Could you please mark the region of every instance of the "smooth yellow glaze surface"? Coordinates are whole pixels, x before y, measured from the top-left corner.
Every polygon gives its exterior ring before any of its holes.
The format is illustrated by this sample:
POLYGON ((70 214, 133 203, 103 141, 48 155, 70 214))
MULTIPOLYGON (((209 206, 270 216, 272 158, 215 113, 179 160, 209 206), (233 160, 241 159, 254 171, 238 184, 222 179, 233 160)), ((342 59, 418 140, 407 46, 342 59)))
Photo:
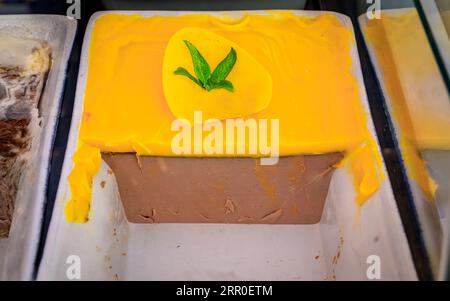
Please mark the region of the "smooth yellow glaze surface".
POLYGON ((267 107, 272 97, 272 78, 265 68, 243 49, 236 44, 211 31, 200 28, 187 27, 176 32, 170 39, 167 45, 164 56, 162 74, 164 96, 171 111, 176 118, 183 118, 193 123, 194 111, 201 110, 205 120, 215 118, 220 120, 245 116, 258 112, 267 107), (232 70, 226 79, 234 85, 234 93, 223 89, 216 89, 209 91, 203 89, 184 76, 175 75, 173 71, 180 67, 184 67, 193 75, 195 74, 192 64, 192 60, 184 40, 191 42, 204 56, 210 67, 212 72, 233 47, 237 51, 238 58, 232 70), (251 71, 251 77, 247 74, 251 71))
MULTIPOLYGON (((296 154, 316 154, 342 151, 346 153, 349 170, 354 180, 357 200, 361 204, 378 188, 383 178, 381 174, 381 159, 374 140, 366 126, 367 116, 361 105, 358 83, 352 71, 353 65, 350 49, 352 34, 334 15, 326 13, 318 17, 301 17, 285 12, 272 12, 265 15, 245 14, 238 19, 230 16, 218 17, 199 15, 144 17, 137 15, 106 14, 96 21, 93 30, 89 55, 89 67, 80 135, 80 141, 93 147, 91 151, 135 152, 139 155, 153 155, 172 156, 171 141, 174 135, 170 126, 175 118, 164 95, 172 92, 163 90, 162 76, 164 55, 168 41, 178 31, 186 26, 206 29, 220 36, 236 46, 239 64, 249 67, 235 69, 235 74, 230 73, 230 78, 236 85, 235 97, 252 102, 249 110, 242 110, 240 114, 238 104, 228 108, 223 104, 208 109, 212 116, 220 117, 229 116, 251 118, 280 119, 279 142, 281 156, 296 154), (270 74, 272 85, 271 98, 266 108, 256 113, 247 114, 263 107, 258 95, 266 95, 268 81, 261 68, 270 74), (250 68, 257 62, 261 67, 250 68), (251 78, 259 80, 245 80, 251 78)), ((203 55, 213 60, 224 55, 223 48, 216 57, 213 48, 203 44, 198 40, 203 55)), ((69 178, 73 199, 79 199, 73 188, 86 179, 81 176, 69 178)), ((73 216, 85 215, 87 220, 88 212, 77 212, 77 214, 66 214, 68 221, 80 221, 73 216)), ((190 60, 171 63, 171 67, 192 64, 190 60)), ((192 93, 196 86, 193 82, 191 87, 183 87, 192 93)), ((165 88, 175 87, 179 83, 168 83, 165 88)), ((78 164, 76 159, 73 173, 77 173, 78 164)), ((83 201, 89 203, 90 199, 83 197, 83 201)))
POLYGON ((411 177, 419 184, 427 199, 432 200, 436 189, 436 184, 430 177, 427 170, 426 164, 421 158, 419 151, 426 149, 450 150, 450 101, 420 20, 416 10, 411 10, 403 13, 392 14, 387 12, 382 13, 381 19, 369 21, 365 33, 374 51, 383 76, 383 81, 388 94, 393 116, 399 129, 399 140, 404 159, 411 177))

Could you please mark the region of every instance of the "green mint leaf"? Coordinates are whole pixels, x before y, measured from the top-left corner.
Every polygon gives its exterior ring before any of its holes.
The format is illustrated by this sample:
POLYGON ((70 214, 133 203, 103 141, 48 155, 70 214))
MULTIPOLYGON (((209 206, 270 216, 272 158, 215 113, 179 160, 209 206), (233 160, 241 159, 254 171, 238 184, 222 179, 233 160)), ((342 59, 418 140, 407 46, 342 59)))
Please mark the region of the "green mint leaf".
POLYGON ((213 72, 210 79, 216 82, 220 82, 226 79, 226 78, 229 74, 233 68, 237 59, 237 55, 235 49, 231 48, 229 53, 227 55, 217 66, 213 72))
POLYGON ((217 66, 212 75, 211 73, 209 65, 205 59, 194 45, 185 39, 184 42, 190 53, 194 68, 194 71, 197 77, 195 77, 182 67, 178 67, 174 72, 175 75, 181 75, 188 78, 204 89, 208 91, 215 89, 224 89, 231 92, 234 92, 234 85, 229 81, 225 80, 235 65, 237 58, 236 50, 232 47, 227 55, 217 66))
POLYGON ((193 44, 186 40, 184 40, 184 42, 189 50, 190 52, 194 68, 195 73, 198 79, 203 85, 203 87, 207 88, 208 81, 211 75, 211 73, 209 65, 205 59, 198 50, 193 44))
POLYGON ((225 89, 230 92, 234 92, 234 88, 233 84, 229 81, 225 80, 221 80, 223 81, 217 82, 211 81, 210 84, 210 88, 209 90, 215 89, 219 89, 221 88, 225 89))
POLYGON ((186 69, 182 67, 178 67, 174 72, 174 74, 178 75, 182 75, 185 76, 190 79, 198 85, 203 88, 203 86, 200 82, 199 80, 189 73, 186 69))

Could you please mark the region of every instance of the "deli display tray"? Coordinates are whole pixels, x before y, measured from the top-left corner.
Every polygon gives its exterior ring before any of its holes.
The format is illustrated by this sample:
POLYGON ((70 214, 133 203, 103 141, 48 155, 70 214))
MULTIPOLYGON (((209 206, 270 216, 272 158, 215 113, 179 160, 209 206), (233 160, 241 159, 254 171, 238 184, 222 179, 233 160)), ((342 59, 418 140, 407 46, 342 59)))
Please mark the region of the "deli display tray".
MULTIPOLYGON (((89 222, 82 224, 68 223, 64 216, 64 208, 70 195, 70 190, 67 179, 73 166, 72 158, 76 149, 83 109, 84 96, 87 82, 89 49, 94 23, 99 17, 112 13, 142 15, 148 17, 161 15, 172 16, 187 14, 200 14, 225 15, 237 18, 245 13, 263 14, 270 13, 265 11, 201 12, 166 11, 109 11, 93 14, 85 34, 81 58, 73 116, 63 168, 43 256, 38 273, 38 280, 68 280, 68 269, 74 262, 81 267, 80 280, 367 280, 367 270, 373 259, 379 258, 382 263, 382 280, 413 280, 417 277, 406 237, 388 178, 384 179, 379 190, 361 207, 355 201, 355 192, 351 177, 345 168, 338 168, 333 174, 321 222, 313 225, 247 225, 225 224, 135 224, 127 222, 114 175, 108 172, 109 167, 103 162, 94 180, 89 222)), ((370 113, 354 36, 351 43, 352 71, 359 85, 359 93, 362 107, 367 115, 367 126, 376 141, 376 135, 370 113)), ((301 16, 316 16, 326 13, 333 14, 353 33, 353 27, 349 18, 336 12, 291 11, 301 16)), ((387 173, 383 162, 383 173, 387 173)))
MULTIPOLYGON (((435 201, 429 201, 416 180, 414 180, 412 167, 406 163, 407 151, 400 142, 398 147, 402 156, 402 162, 413 199, 415 212, 419 226, 421 239, 426 249, 433 275, 438 279, 441 271, 447 269, 448 255, 448 232, 449 198, 446 175, 449 173, 448 162, 450 151, 436 148, 421 148, 417 145, 417 151, 424 162, 430 177, 436 181, 437 187, 435 201)), ((433 103, 429 103, 430 112, 448 112, 448 99, 438 97, 445 94, 445 87, 436 65, 432 72, 428 71, 421 81, 414 82, 413 79, 419 76, 413 73, 408 77, 403 73, 398 72, 398 79, 401 84, 400 88, 405 102, 402 108, 412 120, 411 125, 414 126, 417 121, 413 119, 412 110, 409 106, 413 106, 411 95, 416 91, 426 91, 425 94, 434 95, 433 103), (438 89, 442 94, 437 93, 438 89), (434 86, 429 83, 434 82, 434 86)), ((383 66, 374 44, 367 34, 362 34, 386 103, 386 108, 392 122, 394 138, 400 141, 406 134, 405 128, 401 128, 401 121, 398 115, 398 96, 392 94, 389 90, 389 83, 384 73, 387 66, 383 66)), ((398 17, 417 12, 416 8, 383 9, 382 13, 390 17, 398 17)), ((363 33, 367 30, 370 21, 365 13, 358 17, 358 21, 363 33)), ((392 62, 398 70, 405 67, 405 63, 394 57, 392 62)), ((431 47, 428 54, 414 49, 419 55, 432 57, 431 47)), ((418 44, 424 42, 418 39, 421 27, 414 34, 418 44)), ((434 23, 438 26, 438 16, 434 15, 434 23)), ((429 114, 428 118, 431 123, 434 116, 429 114)), ((445 35, 443 43, 448 44, 448 39, 445 35)), ((446 30, 441 26, 437 27, 438 31, 446 30)), ((387 49, 394 46, 391 40, 391 45, 386 45, 387 49)), ((423 62, 428 62, 425 58, 421 57, 423 62)), ((424 30, 422 38, 426 38, 424 30)), ((418 14, 416 19, 420 21, 418 14)), ((399 45, 403 42, 398 40, 399 45)))
POLYGON ((21 178, 16 199, 10 232, 8 238, 0 239, 0 280, 29 280, 33 277, 35 262, 40 236, 46 199, 47 180, 49 171, 49 164, 58 121, 66 74, 66 67, 71 51, 77 27, 76 20, 61 15, 0 15, 0 33, 16 37, 40 40, 49 43, 51 54, 51 64, 39 102, 39 117, 32 130, 32 140, 31 147, 27 155, 28 162, 21 178))

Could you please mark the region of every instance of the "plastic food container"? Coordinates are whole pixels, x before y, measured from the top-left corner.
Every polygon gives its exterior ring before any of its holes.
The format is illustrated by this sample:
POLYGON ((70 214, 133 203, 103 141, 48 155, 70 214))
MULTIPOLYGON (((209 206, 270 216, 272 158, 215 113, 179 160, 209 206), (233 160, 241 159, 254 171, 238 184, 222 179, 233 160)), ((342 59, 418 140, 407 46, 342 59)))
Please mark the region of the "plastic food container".
MULTIPOLYGON (((427 106, 429 110, 423 111, 428 115, 419 116, 431 123, 438 118, 437 113, 445 115, 449 111, 448 94, 426 37, 419 15, 415 15, 418 26, 411 34, 410 40, 399 41, 387 39, 386 49, 396 47, 413 47, 410 41, 425 46, 419 49, 414 48, 414 52, 420 59, 423 74, 419 74, 415 68, 405 69, 410 65, 406 60, 402 60, 393 54, 390 62, 395 66, 395 75, 399 85, 398 89, 401 94, 395 95, 389 88, 389 83, 384 70, 391 67, 390 65, 384 66, 374 44, 366 33, 364 36, 369 54, 386 101, 387 109, 391 118, 397 140, 409 139, 407 131, 423 127, 422 120, 418 120, 417 111, 419 106, 427 106), (400 113, 406 114, 411 123, 407 126, 401 119, 400 113)), ((427 251, 433 273, 436 277, 447 268, 448 251, 445 247, 448 243, 448 216, 450 212, 448 187, 450 151, 434 147, 422 146, 417 143, 411 143, 415 151, 421 155, 419 160, 423 160, 426 171, 438 186, 436 192, 434 201, 429 200, 414 177, 414 168, 411 164, 407 164, 408 151, 403 144, 399 142, 399 147, 408 179, 424 245, 427 251)), ((390 17, 400 17, 413 13, 417 13, 415 8, 382 10, 383 14, 390 17)), ((433 15, 433 21, 435 29, 440 32, 445 29, 439 15, 433 15)), ((367 29, 369 21, 365 13, 357 18, 363 32, 367 29)), ((450 53, 450 46, 448 37, 444 35, 440 37, 449 51, 444 54, 450 53)), ((441 130, 446 134, 446 129, 444 125, 441 130)))
POLYGON ((29 158, 27 167, 22 174, 15 205, 11 230, 7 239, 0 239, 0 280, 28 280, 32 278, 41 229, 46 196, 45 197, 50 157, 59 116, 61 100, 64 87, 66 67, 71 51, 77 25, 76 20, 63 16, 51 15, 1 15, 0 20, 0 31, 17 37, 32 38, 47 41, 51 48, 52 61, 45 86, 42 92, 39 104, 39 112, 41 119, 41 124, 34 133, 31 149, 27 155, 29 158))
MULTIPOLYGON (((403 280, 416 279, 417 277, 407 241, 388 178, 382 183, 381 188, 360 208, 355 202, 355 192, 350 176, 345 168, 338 168, 333 174, 321 221, 313 225, 248 225, 226 224, 133 224, 127 222, 120 199, 115 178, 107 172, 108 167, 104 162, 94 180, 90 219, 86 224, 67 223, 63 213, 70 191, 67 179, 73 165, 72 160, 76 147, 82 113, 88 66, 88 54, 94 22, 101 16, 109 13, 140 14, 145 16, 195 14, 195 12, 141 11, 98 12, 91 19, 85 35, 70 135, 56 201, 42 261, 39 268, 38 280, 68 280, 68 270, 75 261, 81 268, 80 280, 297 280, 367 280, 368 267, 379 259, 382 279, 403 280), (106 181, 107 185, 101 189, 101 181, 106 181)), ((368 115, 367 125, 372 135, 376 136, 370 115, 356 46, 353 41, 351 52, 353 59, 353 71, 360 87, 359 91, 362 105, 368 115)), ((244 12, 200 12, 204 14, 238 16, 244 12)), ((340 14, 335 14, 346 27, 353 29, 349 18, 340 14)), ((298 15, 318 16, 324 12, 294 11, 298 15)), ((260 10, 251 13, 265 13, 260 10)))

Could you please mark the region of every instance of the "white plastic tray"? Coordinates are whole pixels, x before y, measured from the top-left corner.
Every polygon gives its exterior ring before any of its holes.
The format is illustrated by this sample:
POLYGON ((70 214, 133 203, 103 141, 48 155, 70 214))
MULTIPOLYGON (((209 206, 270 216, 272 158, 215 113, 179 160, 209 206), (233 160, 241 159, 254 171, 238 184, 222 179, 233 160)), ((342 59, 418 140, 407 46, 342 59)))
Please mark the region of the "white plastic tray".
POLYGON ((64 16, 50 15, 1 15, 0 20, 0 31, 5 32, 18 37, 33 38, 46 41, 51 45, 52 64, 40 102, 41 128, 34 133, 38 135, 33 138, 29 164, 22 176, 17 197, 10 234, 7 239, 0 239, 0 280, 28 280, 32 277, 42 222, 50 157, 60 110, 60 106, 65 79, 65 73, 68 59, 70 55, 76 29, 76 20, 70 19, 64 16))
MULTIPOLYGON (((94 21, 101 16, 108 13, 139 14, 146 16, 192 14, 197 13, 239 15, 244 12, 115 11, 97 13, 91 18, 84 41, 74 110, 70 135, 56 201, 42 261, 38 273, 38 280, 67 280, 67 272, 75 255, 79 260, 82 280, 265 280, 295 280, 350 279, 367 280, 368 256, 375 255, 380 258, 382 279, 413 279, 417 278, 404 232, 389 181, 385 181, 377 193, 360 209, 354 201, 355 194, 351 179, 346 169, 337 169, 333 175, 324 213, 321 222, 315 225, 245 225, 211 224, 131 224, 126 221, 114 176, 108 174, 105 162, 94 180, 90 221, 85 224, 67 223, 63 214, 64 207, 70 194, 67 178, 73 166, 72 159, 75 150, 83 108, 83 103, 88 67, 88 53, 94 21), (100 188, 101 181, 106 181, 105 189, 100 188)), ((360 86, 361 103, 370 117, 356 46, 353 43, 351 51, 354 63, 353 70, 360 86)), ((334 14, 351 30, 352 26, 349 18, 340 14, 334 14)), ((294 14, 316 16, 324 12, 294 11, 294 14)), ((372 120, 368 118, 368 127, 376 139, 372 120)), ((263 14, 268 12, 255 11, 251 13, 263 14)))
MULTIPOLYGON (((405 168, 408 176, 408 182, 411 190, 414 203, 420 225, 425 246, 427 250, 431 263, 431 267, 435 275, 438 275, 442 241, 442 232, 439 218, 439 214, 444 215, 444 210, 439 213, 435 203, 427 201, 420 188, 416 182, 411 178, 409 168, 405 164, 405 168)), ((395 116, 393 110, 392 100, 386 86, 382 69, 378 61, 376 53, 371 42, 364 36, 369 54, 386 101, 388 110, 391 116, 395 116)), ((404 9, 395 9, 383 10, 383 13, 393 16, 404 14, 416 8, 406 8, 404 9)), ((367 16, 363 13, 358 19, 361 28, 364 32, 368 21, 367 16)), ((399 137, 401 133, 398 123, 393 118, 393 124, 396 136, 399 137)), ((442 80, 437 72, 435 81, 442 80)), ((447 162, 442 162, 435 166, 445 166, 447 162)), ((409 89, 406 85, 403 89, 409 89)), ((427 151, 429 157, 431 151, 427 151)), ((405 106, 405 110, 409 109, 405 106)), ((401 153, 404 150, 400 149, 401 153)))

